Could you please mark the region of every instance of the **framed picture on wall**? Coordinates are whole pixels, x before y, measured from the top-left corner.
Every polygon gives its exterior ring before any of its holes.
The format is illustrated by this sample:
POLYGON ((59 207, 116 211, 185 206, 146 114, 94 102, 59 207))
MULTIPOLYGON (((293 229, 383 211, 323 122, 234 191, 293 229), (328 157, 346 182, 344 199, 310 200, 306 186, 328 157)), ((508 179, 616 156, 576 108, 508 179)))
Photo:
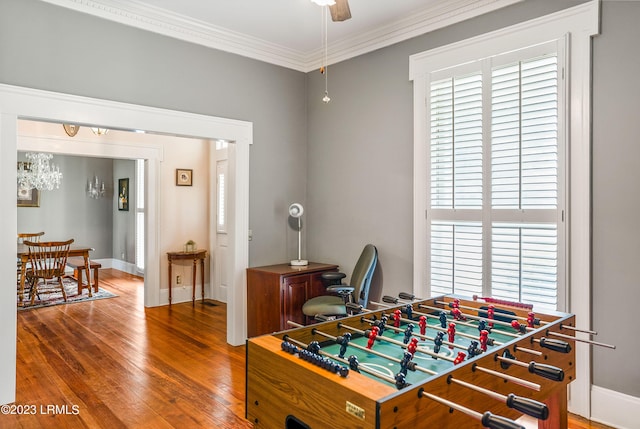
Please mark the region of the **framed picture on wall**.
POLYGON ((192 186, 192 178, 193 170, 191 169, 176 169, 176 186, 192 186))
POLYGON ((22 187, 18 187, 17 192, 17 207, 39 207, 39 200, 40 195, 38 190, 34 188, 33 189, 29 189, 22 187))
POLYGON ((123 178, 118 180, 118 210, 123 211, 129 211, 129 178, 123 178))

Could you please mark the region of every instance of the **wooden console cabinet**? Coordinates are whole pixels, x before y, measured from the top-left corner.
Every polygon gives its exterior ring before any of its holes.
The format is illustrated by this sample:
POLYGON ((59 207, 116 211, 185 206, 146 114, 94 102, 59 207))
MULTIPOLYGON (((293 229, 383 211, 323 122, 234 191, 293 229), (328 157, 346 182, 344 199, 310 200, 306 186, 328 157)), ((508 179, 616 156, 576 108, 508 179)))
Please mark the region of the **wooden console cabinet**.
POLYGON ((325 287, 321 280, 321 273, 329 271, 338 271, 337 265, 310 262, 307 266, 299 267, 284 264, 247 268, 247 336, 252 337, 291 328, 286 324, 289 320, 305 325, 305 317, 301 310, 305 301, 313 297, 325 294, 325 287))

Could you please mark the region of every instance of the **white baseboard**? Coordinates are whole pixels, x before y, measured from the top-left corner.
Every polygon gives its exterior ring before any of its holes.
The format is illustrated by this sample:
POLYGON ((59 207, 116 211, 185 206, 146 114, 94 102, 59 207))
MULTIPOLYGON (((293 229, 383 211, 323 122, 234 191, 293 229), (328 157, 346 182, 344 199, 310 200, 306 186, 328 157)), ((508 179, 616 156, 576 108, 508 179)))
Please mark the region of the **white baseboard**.
POLYGON ((591 391, 591 420, 600 423, 619 429, 630 429, 639 428, 638 423, 640 420, 640 398, 628 395, 593 385, 591 391))
MULTIPOLYGON (((172 304, 175 304, 185 302, 192 302, 192 286, 174 286, 172 289, 172 304)), ((168 289, 160 289, 160 305, 168 304, 168 289)), ((195 298, 197 303, 201 301, 202 297, 201 293, 201 287, 199 283, 196 288, 196 294, 195 298)), ((205 299, 209 299, 208 292, 208 285, 209 284, 205 283, 205 299)))
POLYGON ((128 273, 134 275, 141 275, 138 270, 135 264, 120 260, 116 259, 96 259, 96 261, 102 264, 102 268, 111 268, 128 273))

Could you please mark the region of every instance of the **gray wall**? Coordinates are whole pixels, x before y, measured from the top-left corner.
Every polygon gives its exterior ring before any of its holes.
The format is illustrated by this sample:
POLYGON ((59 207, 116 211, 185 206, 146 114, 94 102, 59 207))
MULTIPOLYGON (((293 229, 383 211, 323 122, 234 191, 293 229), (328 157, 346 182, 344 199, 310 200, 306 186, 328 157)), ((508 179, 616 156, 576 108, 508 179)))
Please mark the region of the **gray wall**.
MULTIPOLYGON (((113 179, 113 161, 109 159, 76 157, 72 156, 55 155, 51 161, 59 167, 63 175, 60 188, 49 191, 40 191, 40 207, 19 207, 17 211, 18 221, 17 226, 18 232, 26 232, 45 231, 44 240, 65 240, 72 238, 79 244, 93 247, 92 258, 112 258, 112 227, 114 202, 111 194, 101 199, 90 199, 86 193, 87 180, 97 175, 108 185, 113 179)), ((18 153, 18 160, 25 160, 24 153, 18 153)))
POLYGON ((487 15, 481 16, 329 67, 329 91, 332 101, 328 104, 321 103, 325 82, 319 73, 310 73, 308 88, 309 131, 308 238, 310 259, 338 263, 350 273, 364 244, 371 242, 379 249, 379 265, 384 281, 384 294, 394 295, 399 292, 412 290, 413 272, 413 84, 409 79, 409 56, 560 10, 585 1, 529 0, 487 15))
MULTIPOLYGON (((309 259, 339 263, 349 274, 364 243, 374 242, 380 249, 380 277, 384 282, 384 292, 390 294, 410 288, 412 277, 412 85, 408 80, 408 55, 413 54, 581 3, 567 0, 531 0, 330 67, 330 105, 322 105, 323 81, 317 71, 307 75, 167 38, 31 0, 0 0, 0 82, 4 83, 250 121, 254 123, 255 146, 251 148, 250 199, 250 223, 254 236, 250 246, 250 262, 252 266, 285 261, 295 257, 295 235, 286 231, 286 208, 293 200, 306 203, 305 229, 309 259)), ((638 85, 627 85, 636 80, 640 68, 636 54, 640 3, 607 1, 602 4, 603 32, 594 42, 593 173, 593 271, 594 325, 603 337, 621 345, 622 334, 634 329, 633 310, 638 297, 639 230, 632 217, 640 208, 637 189, 639 169, 631 163, 640 153, 633 137, 638 134, 638 85)), ((594 351, 594 384, 640 398, 638 374, 627 360, 640 352, 640 343, 630 335, 616 352, 594 351)))
POLYGON ((113 243, 112 253, 114 258, 123 261, 134 264, 135 262, 135 225, 136 213, 135 209, 136 195, 136 184, 135 161, 131 160, 113 160, 113 175, 112 186, 114 196, 113 209, 113 243), (118 187, 119 179, 129 178, 129 211, 119 210, 116 198, 118 197, 118 187))
POLYGON ((640 210, 640 140, 640 123, 638 116, 640 109, 640 58, 637 54, 640 40, 640 2, 603 2, 602 34, 593 41, 594 60, 593 69, 594 92, 593 100, 593 325, 599 332, 598 339, 618 345, 617 351, 594 348, 594 384, 640 397, 640 371, 627 363, 630 356, 637 356, 640 351, 640 339, 634 334, 640 296, 640 227, 637 220, 640 210))
MULTIPOLYGON (((529 0, 504 9, 329 67, 329 92, 332 100, 327 106, 321 101, 325 83, 319 73, 309 73, 308 106, 309 115, 308 234, 309 259, 338 263, 349 274, 364 244, 370 242, 378 246, 380 274, 385 295, 412 289, 413 249, 412 213, 413 191, 413 85, 408 79, 409 55, 414 54, 582 3, 578 1, 529 0)), ((640 36, 640 2, 606 1, 602 4, 602 34, 594 40, 593 163, 593 326, 599 333, 597 340, 618 345, 618 350, 594 348, 593 381, 596 385, 640 398, 640 371, 624 370, 628 357, 640 354, 640 341, 628 335, 634 325, 635 306, 640 300, 640 231, 636 219, 640 209, 640 169, 636 166, 640 155, 640 121, 636 118, 640 108, 640 84, 633 84, 640 75, 640 58, 635 54, 640 36)))
POLYGON ((306 76, 302 73, 143 31, 35 0, 0 0, 0 79, 1 83, 228 118, 250 121, 254 123, 254 144, 250 150, 250 227, 253 231, 249 257, 251 265, 261 265, 285 261, 294 258, 297 235, 286 233, 287 206, 294 201, 306 201, 306 76))

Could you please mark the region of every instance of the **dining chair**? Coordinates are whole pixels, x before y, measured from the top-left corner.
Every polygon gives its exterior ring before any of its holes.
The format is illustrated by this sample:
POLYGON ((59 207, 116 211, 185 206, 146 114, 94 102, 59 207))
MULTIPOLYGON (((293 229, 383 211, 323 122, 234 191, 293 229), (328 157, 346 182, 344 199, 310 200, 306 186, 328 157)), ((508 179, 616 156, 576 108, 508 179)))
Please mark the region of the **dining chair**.
POLYGON ((67 300, 66 292, 64 288, 63 281, 65 274, 66 263, 70 247, 75 240, 71 239, 66 241, 35 242, 26 240, 24 243, 29 249, 28 258, 29 265, 25 275, 29 288, 31 303, 32 306, 35 302, 36 295, 40 300, 40 293, 51 293, 61 291, 64 301, 67 300), (53 286, 50 288, 45 288, 42 286, 53 286))
POLYGON ((33 242, 39 242, 41 237, 46 233, 42 231, 43 232, 27 233, 18 233, 17 235, 18 239, 18 243, 22 243, 26 240, 33 242))
MULTIPOLYGON (((31 233, 33 232, 18 233, 17 238, 18 244, 23 244, 25 240, 33 242, 39 242, 41 238, 46 232, 43 231, 39 232, 31 233)), ((22 270, 22 262, 21 258, 17 258, 17 281, 18 289, 20 286, 20 278, 22 270)))

